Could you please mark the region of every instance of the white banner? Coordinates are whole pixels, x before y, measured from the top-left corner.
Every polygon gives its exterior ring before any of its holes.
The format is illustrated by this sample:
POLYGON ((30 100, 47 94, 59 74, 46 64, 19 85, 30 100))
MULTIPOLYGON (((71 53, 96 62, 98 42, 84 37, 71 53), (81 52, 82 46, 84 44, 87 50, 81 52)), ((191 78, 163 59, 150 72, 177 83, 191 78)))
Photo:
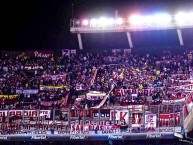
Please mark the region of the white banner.
POLYGON ((36 94, 40 91, 37 89, 26 89, 24 90, 16 90, 16 94, 23 94, 21 93, 26 94, 36 94))
POLYGON ((95 91, 92 91, 86 94, 88 100, 99 100, 104 98, 106 94, 107 93, 103 93, 95 91))
POLYGON ((156 127, 156 118, 157 120, 156 114, 146 114, 145 117, 145 127, 146 127, 148 131, 155 131, 156 127))
POLYGON ((62 56, 69 56, 70 57, 72 55, 76 55, 76 49, 71 49, 73 50, 67 49, 63 49, 62 52, 62 56))

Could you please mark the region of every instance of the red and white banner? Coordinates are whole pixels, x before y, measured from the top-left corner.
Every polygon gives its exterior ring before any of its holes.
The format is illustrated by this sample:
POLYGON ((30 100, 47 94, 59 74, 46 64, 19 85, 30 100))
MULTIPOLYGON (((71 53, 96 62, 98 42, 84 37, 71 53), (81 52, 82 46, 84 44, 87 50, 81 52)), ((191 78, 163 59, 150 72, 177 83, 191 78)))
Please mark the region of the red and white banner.
POLYGON ((160 114, 160 126, 168 126, 176 124, 174 125, 180 125, 180 121, 181 115, 180 117, 180 112, 175 112, 177 113, 164 114, 160 114))
POLYGON ((115 95, 122 96, 123 96, 127 93, 130 92, 132 94, 138 94, 139 90, 141 93, 144 93, 144 95, 148 96, 152 93, 153 89, 153 88, 149 89, 141 89, 143 90, 135 89, 115 89, 115 95))
POLYGON ((101 102, 97 105, 93 107, 90 108, 94 109, 98 109, 103 106, 107 99, 108 99, 109 95, 108 93, 101 102))
POLYGON ((62 103, 63 101, 63 99, 60 100, 54 101, 41 101, 41 105, 43 106, 50 107, 53 105, 59 104, 58 105, 62 103))
POLYGON ((191 95, 187 97, 185 101, 185 103, 187 108, 188 114, 190 112, 193 107, 193 103, 192 96, 191 95))
POLYGON ((90 108, 93 109, 98 109, 103 106, 106 101, 109 97, 109 95, 115 87, 115 84, 113 82, 111 90, 107 93, 109 94, 106 94, 106 95, 101 102, 97 105, 93 107, 90 108))
POLYGON ((4 110, 0 110, 0 117, 4 117, 8 116, 9 113, 9 117, 16 116, 21 116, 22 118, 24 112, 24 117, 32 117, 43 116, 47 116, 45 117, 50 118, 51 112, 51 110, 11 110, 7 111, 9 110, 2 111, 4 110))
POLYGON ((129 116, 128 110, 111 110, 110 113, 110 120, 113 121, 114 120, 119 121, 123 121, 128 124, 128 120, 129 116))
POLYGON ((138 113, 132 113, 131 124, 132 122, 132 127, 140 127, 142 123, 143 119, 143 114, 141 113, 136 112, 138 113))
POLYGON ((90 83, 90 85, 91 87, 94 83, 98 70, 99 69, 96 69, 90 83))

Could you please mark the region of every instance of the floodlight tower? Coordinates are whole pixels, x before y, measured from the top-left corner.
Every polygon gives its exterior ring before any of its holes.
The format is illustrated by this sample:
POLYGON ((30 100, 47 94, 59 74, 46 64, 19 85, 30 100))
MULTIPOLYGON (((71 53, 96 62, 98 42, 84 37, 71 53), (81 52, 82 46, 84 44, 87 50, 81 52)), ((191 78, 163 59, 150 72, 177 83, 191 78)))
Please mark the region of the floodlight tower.
POLYGON ((80 49, 83 49, 83 46, 81 37, 81 33, 98 33, 117 32, 124 32, 126 35, 128 40, 129 46, 132 49, 134 47, 131 36, 130 32, 135 31, 142 31, 161 30, 172 29, 176 29, 177 35, 178 35, 179 43, 182 47, 184 44, 181 29, 184 28, 192 28, 193 26, 193 13, 184 13, 180 12, 173 16, 168 14, 162 13, 164 14, 156 14, 148 16, 133 15, 128 19, 115 16, 115 18, 108 18, 102 17, 98 19, 77 19, 71 20, 71 27, 70 31, 77 34, 79 46, 80 49))

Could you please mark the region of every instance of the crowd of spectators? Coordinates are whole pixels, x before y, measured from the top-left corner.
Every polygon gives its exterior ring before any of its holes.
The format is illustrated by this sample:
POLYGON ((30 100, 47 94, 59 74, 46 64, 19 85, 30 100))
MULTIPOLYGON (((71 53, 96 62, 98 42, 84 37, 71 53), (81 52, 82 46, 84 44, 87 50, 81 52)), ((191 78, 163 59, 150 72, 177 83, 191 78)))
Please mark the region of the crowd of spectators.
POLYGON ((46 58, 38 58, 26 55, 25 52, 15 56, 3 55, 0 58, 0 105, 1 109, 21 109, 26 108, 30 109, 43 108, 51 108, 55 107, 59 109, 63 107, 78 108, 89 108, 99 104, 103 98, 100 97, 96 99, 88 99, 86 93, 93 91, 109 93, 109 97, 104 106, 115 105, 144 104, 155 103, 159 103, 164 99, 174 99, 182 96, 183 90, 174 90, 175 86, 183 85, 191 82, 192 76, 192 71, 193 63, 191 51, 186 51, 182 54, 173 54, 168 51, 164 52, 158 56, 149 55, 141 56, 117 51, 110 54, 94 54, 90 53, 71 55, 70 57, 64 56, 57 57, 52 55, 46 58), (112 92, 108 92, 112 89, 112 84, 116 84, 112 92), (147 92, 144 91, 146 88, 147 92))

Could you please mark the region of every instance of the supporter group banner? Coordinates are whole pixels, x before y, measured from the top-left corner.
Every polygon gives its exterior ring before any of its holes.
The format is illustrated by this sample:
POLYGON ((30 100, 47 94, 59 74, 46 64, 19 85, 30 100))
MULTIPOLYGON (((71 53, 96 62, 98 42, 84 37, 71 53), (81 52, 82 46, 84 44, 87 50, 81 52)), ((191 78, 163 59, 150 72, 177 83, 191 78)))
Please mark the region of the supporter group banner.
POLYGON ((43 67, 44 66, 38 66, 26 65, 28 66, 24 66, 24 70, 36 70, 41 69, 42 71, 43 67))
MULTIPOLYGON (((140 91, 144 93, 144 94, 148 96, 153 92, 153 88, 148 88, 150 89, 115 89, 115 95, 119 95, 124 96, 127 92, 131 92, 131 94, 136 94, 140 91)), ((162 89, 161 87, 160 89, 162 89)))
POLYGON ((163 99, 162 104, 172 104, 181 103, 181 104, 185 102, 186 98, 182 98, 180 99, 174 99, 170 100, 172 99, 168 100, 164 100, 163 99))
POLYGON ((9 117, 16 116, 23 116, 23 112, 24 114, 24 116, 27 117, 32 117, 36 116, 34 117, 41 116, 47 116, 45 117, 50 118, 51 114, 51 110, 0 110, 0 117, 5 117, 9 115, 9 117))
POLYGON ((40 85, 40 90, 54 89, 58 89, 67 88, 67 86, 50 86, 40 85))
POLYGON ((92 91, 88 93, 87 92, 86 96, 88 100, 99 100, 104 99, 104 98, 106 94, 106 93, 99 92, 93 91, 92 91))
POLYGON ((2 98, 7 99, 14 99, 18 97, 18 95, 0 95, 0 99, 4 99, 2 98))
POLYGON ((49 107, 53 105, 54 103, 55 105, 58 104, 59 105, 60 103, 62 108, 63 107, 67 105, 67 104, 69 93, 65 96, 66 97, 56 101, 41 101, 41 105, 49 107))
POLYGON ((63 49, 62 52, 62 56, 69 56, 70 57, 72 55, 76 55, 76 49, 63 49))
POLYGON ((17 89, 16 92, 16 94, 23 94, 21 93, 26 94, 36 94, 40 91, 37 89, 28 89, 20 90, 22 89, 17 89))
POLYGON ((90 85, 91 87, 93 85, 98 71, 98 70, 97 68, 94 72, 94 74, 91 80, 90 85))
POLYGON ((128 110, 111 110, 110 113, 110 120, 113 121, 114 120, 123 121, 128 124, 128 120, 129 116, 128 110))
POLYGON ((57 103, 58 105, 61 104, 63 101, 63 99, 55 101, 41 101, 41 105, 44 106, 50 107, 51 106, 54 104, 56 105, 57 103))
POLYGON ((50 50, 38 50, 33 52, 34 56, 34 57, 41 58, 47 58, 51 57, 54 53, 54 51, 50 50))

